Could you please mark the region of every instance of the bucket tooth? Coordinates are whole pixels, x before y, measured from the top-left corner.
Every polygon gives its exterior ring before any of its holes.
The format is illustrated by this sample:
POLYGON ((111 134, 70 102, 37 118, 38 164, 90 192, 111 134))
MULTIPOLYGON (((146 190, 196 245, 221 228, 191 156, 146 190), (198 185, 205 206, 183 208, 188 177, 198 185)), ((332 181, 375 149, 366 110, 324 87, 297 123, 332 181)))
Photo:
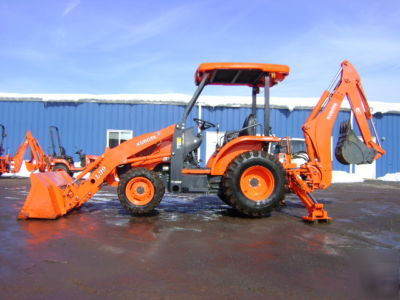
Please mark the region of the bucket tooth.
POLYGON ((377 151, 373 149, 368 147, 359 139, 355 133, 351 128, 349 121, 345 121, 340 124, 340 128, 338 141, 335 150, 335 155, 338 161, 345 165, 352 164, 368 164, 372 163, 377 151))
POLYGON ((18 216, 18 219, 38 218, 45 219, 55 219, 63 215, 65 215, 70 208, 66 205, 65 191, 61 188, 72 183, 73 179, 64 171, 60 171, 58 172, 52 172, 31 174, 30 178, 31 180, 31 190, 18 216))

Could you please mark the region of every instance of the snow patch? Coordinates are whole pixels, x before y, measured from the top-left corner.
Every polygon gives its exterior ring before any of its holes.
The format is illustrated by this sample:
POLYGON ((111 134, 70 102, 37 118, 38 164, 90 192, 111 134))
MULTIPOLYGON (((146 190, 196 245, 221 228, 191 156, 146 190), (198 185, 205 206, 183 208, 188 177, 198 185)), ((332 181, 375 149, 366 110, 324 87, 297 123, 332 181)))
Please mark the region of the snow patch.
POLYGON ((396 173, 389 173, 381 177, 380 177, 376 179, 384 181, 389 181, 400 182, 400 172, 396 173))
POLYGON ((349 173, 342 171, 333 171, 332 174, 332 183, 347 183, 358 182, 362 182, 365 180, 362 178, 358 175, 349 173))
POLYGON ((7 177, 29 177, 31 173, 27 169, 25 164, 24 162, 21 166, 20 172, 16 173, 6 173, 2 174, 2 176, 7 177))
MULTIPOLYGON (((52 102, 72 102, 81 103, 85 102, 102 103, 116 103, 155 104, 186 105, 192 97, 192 95, 180 94, 88 94, 30 94, 8 93, 0 93, 0 101, 29 101, 52 102)), ((272 108, 276 108, 287 109, 292 112, 295 109, 312 109, 318 103, 319 97, 271 97, 270 104, 272 108)), ((197 105, 216 107, 216 106, 237 107, 251 106, 251 95, 247 96, 200 96, 197 105)), ((370 107, 373 113, 400 113, 400 103, 391 103, 376 101, 369 101, 370 107)), ((261 108, 264 104, 264 98, 261 96, 257 98, 257 105, 261 108)), ((348 101, 344 101, 341 108, 345 110, 351 110, 348 101)))

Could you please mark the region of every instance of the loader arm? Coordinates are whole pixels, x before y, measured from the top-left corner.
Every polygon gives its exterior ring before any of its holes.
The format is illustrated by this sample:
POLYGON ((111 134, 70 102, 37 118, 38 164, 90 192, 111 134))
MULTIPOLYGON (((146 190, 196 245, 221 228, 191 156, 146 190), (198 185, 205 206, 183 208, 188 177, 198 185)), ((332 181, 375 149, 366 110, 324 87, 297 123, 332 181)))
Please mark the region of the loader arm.
POLYGON ((332 179, 332 170, 331 141, 332 131, 343 101, 347 97, 364 141, 360 141, 350 127, 348 122, 341 125, 340 135, 336 151, 336 155, 341 163, 348 164, 354 163, 359 164, 371 163, 386 153, 381 145, 372 121, 373 117, 364 92, 359 74, 350 62, 343 61, 339 72, 332 85, 333 91, 326 90, 323 94, 302 128, 304 133, 307 150, 309 157, 309 162, 296 169, 288 169, 289 185, 305 204, 310 214, 303 219, 311 221, 330 219, 323 207, 310 193, 317 189, 325 189, 331 185, 332 179), (377 142, 373 140, 372 130, 377 142))
POLYGON ((136 137, 129 140, 112 149, 106 149, 105 153, 99 157, 92 163, 86 167, 82 173, 78 175, 74 181, 65 171, 31 174, 31 190, 22 209, 19 214, 18 219, 37 218, 54 219, 65 214, 69 211, 82 205, 95 195, 97 191, 101 189, 104 184, 114 182, 117 175, 116 168, 122 165, 141 165, 161 163, 169 160, 171 156, 171 150, 158 150, 156 146, 167 140, 172 140, 176 125, 175 124, 161 130, 136 137), (148 150, 154 147, 157 149, 149 154, 148 150), (86 174, 90 174, 87 179, 83 179, 86 174))

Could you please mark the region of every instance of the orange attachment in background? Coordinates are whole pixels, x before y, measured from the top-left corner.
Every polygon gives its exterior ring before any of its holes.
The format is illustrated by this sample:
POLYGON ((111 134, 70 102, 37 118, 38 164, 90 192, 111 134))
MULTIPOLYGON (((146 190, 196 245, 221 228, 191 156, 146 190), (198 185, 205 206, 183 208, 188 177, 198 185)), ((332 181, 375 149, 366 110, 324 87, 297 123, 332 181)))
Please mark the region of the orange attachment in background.
POLYGON ((24 158, 29 146, 31 156, 29 160, 25 162, 28 171, 32 172, 33 171, 38 170, 41 172, 50 171, 51 167, 50 157, 46 155, 43 149, 39 144, 38 140, 34 137, 30 131, 27 131, 25 138, 23 142, 18 149, 16 153, 13 157, 7 155, 6 159, 2 159, 3 163, 2 163, 4 171, 0 171, 3 172, 18 173, 21 169, 22 165, 24 162, 24 158))

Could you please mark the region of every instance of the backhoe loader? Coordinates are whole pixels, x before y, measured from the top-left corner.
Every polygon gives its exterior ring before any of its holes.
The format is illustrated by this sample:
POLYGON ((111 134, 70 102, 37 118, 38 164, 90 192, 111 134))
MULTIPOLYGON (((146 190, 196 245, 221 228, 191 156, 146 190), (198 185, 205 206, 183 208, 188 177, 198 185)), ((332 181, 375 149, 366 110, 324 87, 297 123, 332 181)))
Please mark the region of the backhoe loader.
POLYGON ((255 217, 267 216, 285 197, 285 188, 290 188, 305 204, 308 214, 302 218, 306 221, 327 221, 331 219, 323 205, 310 194, 317 189, 326 189, 332 182, 331 140, 332 130, 343 100, 347 96, 364 141, 354 138, 352 130, 348 124, 342 125, 336 155, 342 163, 369 163, 381 157, 385 152, 381 146, 372 122, 373 118, 362 86, 360 76, 350 62, 344 61, 332 87, 325 91, 303 127, 308 158, 306 162, 299 166, 291 161, 290 137, 279 138, 271 134, 270 121, 270 88, 282 81, 288 76, 290 69, 285 65, 253 63, 205 63, 200 65, 195 74, 195 82, 198 87, 178 123, 157 131, 135 137, 111 149, 106 148, 105 153, 90 164, 74 180, 65 172, 50 172, 31 175, 31 190, 19 215, 20 219, 34 218, 55 219, 82 205, 107 183, 112 184, 118 181, 118 197, 123 206, 133 214, 147 214, 157 207, 163 197, 166 188, 171 193, 189 192, 218 194, 222 200, 244 215, 255 217), (215 151, 203 169, 197 161, 196 151, 202 143, 204 131, 216 125, 200 118, 194 119, 200 129, 196 135, 193 127, 187 127, 186 122, 205 85, 230 85, 249 86, 252 91, 252 110, 240 130, 226 133, 222 143, 215 151), (256 119, 256 100, 261 88, 264 88, 264 123, 256 119), (286 143, 285 150, 274 155, 268 152, 270 143, 286 143), (257 135, 257 129, 262 126, 262 135, 257 135), (377 137, 375 142, 370 131, 377 137), (88 174, 88 179, 82 178, 88 174))
POLYGON ((49 128, 52 147, 52 152, 51 159, 53 167, 51 168, 55 171, 63 171, 67 172, 71 177, 74 172, 79 172, 84 170, 85 166, 96 160, 98 156, 92 155, 85 155, 82 150, 78 150, 75 154, 79 155, 81 167, 75 167, 73 158, 71 156, 67 155, 65 149, 61 143, 60 133, 58 127, 54 126, 50 126, 49 128), (58 152, 56 151, 58 147, 58 152))

